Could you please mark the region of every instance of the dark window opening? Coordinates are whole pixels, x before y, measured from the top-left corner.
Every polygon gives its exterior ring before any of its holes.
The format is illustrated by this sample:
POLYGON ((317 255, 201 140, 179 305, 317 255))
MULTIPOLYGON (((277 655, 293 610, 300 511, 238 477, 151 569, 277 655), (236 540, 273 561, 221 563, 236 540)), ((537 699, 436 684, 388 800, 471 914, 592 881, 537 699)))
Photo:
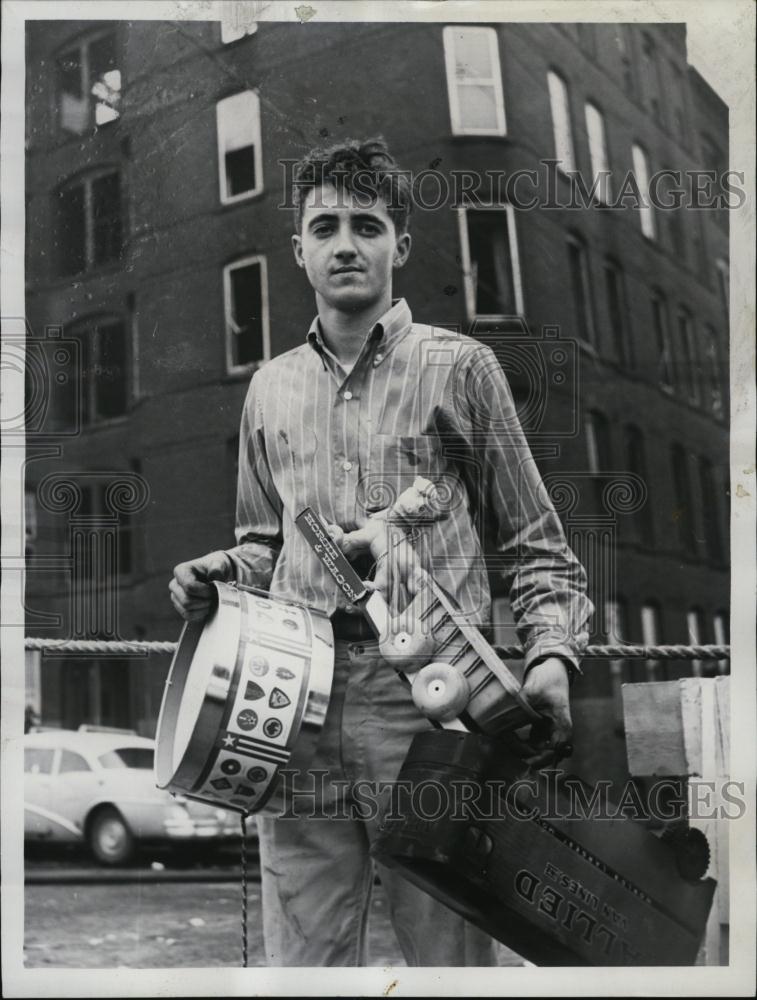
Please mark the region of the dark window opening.
POLYGON ((72 275, 99 266, 119 260, 123 249, 123 218, 120 179, 117 171, 80 179, 58 191, 59 267, 62 275, 72 275))
POLYGON ((82 322, 66 331, 68 336, 79 341, 80 376, 81 392, 80 419, 83 425, 120 416, 127 412, 130 400, 129 385, 129 349, 125 324, 117 318, 104 318, 82 322))
POLYGON ((234 150, 225 154, 225 161, 227 192, 229 196, 234 196, 256 188, 255 163, 255 147, 251 145, 246 147, 234 150))
POLYGON ((652 298, 652 317, 658 356, 657 373, 657 378, 662 388, 669 390, 673 390, 673 369, 667 315, 667 307, 664 299, 657 295, 652 298))
POLYGON ((697 547, 692 506, 692 491, 688 465, 688 457, 681 445, 674 445, 671 451, 673 479, 676 505, 672 515, 676 526, 679 545, 688 555, 696 555, 697 547))
POLYGON ((475 316, 511 316, 517 314, 513 269, 508 236, 508 220, 505 212, 468 211, 467 216, 471 279, 473 293, 475 316))
POLYGON ((709 558, 719 563, 724 562, 725 554, 721 526, 722 520, 712 464, 707 458, 702 457, 699 461, 700 482, 702 501, 702 515, 706 548, 709 558))
POLYGON ((641 479, 647 489, 647 495, 643 505, 639 510, 635 511, 629 519, 633 528, 635 539, 645 545, 651 546, 654 540, 653 534, 652 504, 649 495, 649 482, 647 471, 644 438, 639 428, 629 424, 625 430, 625 446, 629 470, 641 479))
POLYGON ((575 238, 569 238, 567 243, 570 275, 576 327, 576 333, 578 337, 591 343, 594 341, 594 329, 591 305, 589 275, 586 249, 582 242, 575 238))
POLYGON ((231 300, 229 304, 230 318, 230 351, 229 364, 231 368, 243 366, 262 360, 265 356, 262 273, 261 263, 251 263, 230 268, 229 275, 231 300))

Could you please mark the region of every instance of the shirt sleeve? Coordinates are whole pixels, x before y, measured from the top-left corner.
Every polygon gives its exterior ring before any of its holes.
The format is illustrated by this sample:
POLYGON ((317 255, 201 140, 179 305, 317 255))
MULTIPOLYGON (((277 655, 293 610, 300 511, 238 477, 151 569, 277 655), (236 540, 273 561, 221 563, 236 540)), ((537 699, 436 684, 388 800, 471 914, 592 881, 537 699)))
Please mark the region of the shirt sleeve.
POLYGON ((275 485, 267 456, 263 428, 259 380, 260 372, 256 372, 251 381, 243 409, 240 429, 235 536, 237 545, 226 551, 234 566, 236 582, 267 591, 270 587, 276 562, 283 542, 282 527, 283 505, 275 485))
POLYGON ((464 357, 456 381, 455 410, 470 448, 468 491, 478 492, 473 505, 478 514, 478 528, 484 554, 497 553, 496 571, 500 573, 508 590, 519 639, 525 650, 525 671, 545 657, 558 656, 579 673, 580 656, 588 641, 588 620, 594 609, 586 593, 587 583, 585 570, 568 545, 562 526, 546 490, 519 421, 509 383, 492 349, 478 344, 464 357))

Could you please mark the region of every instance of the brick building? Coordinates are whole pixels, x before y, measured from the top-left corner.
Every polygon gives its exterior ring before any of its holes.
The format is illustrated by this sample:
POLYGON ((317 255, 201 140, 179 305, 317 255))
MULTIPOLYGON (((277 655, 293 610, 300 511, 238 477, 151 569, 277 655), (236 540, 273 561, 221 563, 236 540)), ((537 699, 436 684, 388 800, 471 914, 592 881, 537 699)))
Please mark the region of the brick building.
MULTIPOLYGON (((727 169, 728 109, 686 61, 685 26, 589 24, 331 24, 30 21, 27 40, 27 319, 48 363, 58 339, 75 353, 29 439, 27 474, 28 633, 174 639, 180 630, 165 589, 174 563, 232 541, 238 420, 254 366, 300 342, 313 315, 312 293, 291 254, 286 159, 347 136, 384 135, 397 158, 419 181, 411 260, 396 283, 419 321, 471 331, 495 347, 512 382, 538 463, 592 580, 596 640, 725 641, 728 626, 727 211, 616 206, 629 174, 643 187, 659 170, 727 169), (586 207, 571 207, 571 176, 600 182, 586 207), (466 200, 453 197, 456 189, 472 171, 485 179, 466 200), (514 194, 502 181, 528 170, 514 194), (517 200, 532 193, 538 204, 529 210, 517 200)), ((48 724, 108 723, 153 732, 168 659, 29 658, 29 700, 48 724)), ((719 669, 715 663, 593 663, 576 693, 576 718, 595 731, 595 754, 615 753, 619 682, 719 669)), ((499 638, 512 640, 506 601, 495 601, 499 638)))

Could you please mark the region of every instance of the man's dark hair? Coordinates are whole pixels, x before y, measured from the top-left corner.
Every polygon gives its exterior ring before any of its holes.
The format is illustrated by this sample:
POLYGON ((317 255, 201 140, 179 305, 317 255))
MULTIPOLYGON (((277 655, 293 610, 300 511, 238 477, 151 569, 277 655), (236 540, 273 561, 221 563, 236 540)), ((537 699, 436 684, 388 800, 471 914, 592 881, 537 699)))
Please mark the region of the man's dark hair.
POLYGON ((380 197, 386 204, 388 213, 399 235, 407 230, 412 203, 412 192, 408 173, 401 170, 390 153, 382 137, 360 141, 349 139, 327 148, 314 148, 295 165, 293 176, 293 197, 296 231, 301 232, 304 204, 310 191, 327 184, 335 187, 337 191, 345 191, 364 196, 380 197))

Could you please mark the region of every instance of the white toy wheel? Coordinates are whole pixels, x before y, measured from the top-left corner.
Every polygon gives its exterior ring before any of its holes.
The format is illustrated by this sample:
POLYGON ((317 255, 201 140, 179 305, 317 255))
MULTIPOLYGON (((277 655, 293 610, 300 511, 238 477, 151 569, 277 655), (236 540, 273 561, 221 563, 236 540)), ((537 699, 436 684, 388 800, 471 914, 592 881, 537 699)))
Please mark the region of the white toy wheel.
POLYGON ((458 716, 466 707, 470 698, 470 688, 467 678, 451 664, 440 662, 425 665, 415 676, 412 683, 412 697, 417 708, 427 717, 437 721, 448 721, 458 716))

